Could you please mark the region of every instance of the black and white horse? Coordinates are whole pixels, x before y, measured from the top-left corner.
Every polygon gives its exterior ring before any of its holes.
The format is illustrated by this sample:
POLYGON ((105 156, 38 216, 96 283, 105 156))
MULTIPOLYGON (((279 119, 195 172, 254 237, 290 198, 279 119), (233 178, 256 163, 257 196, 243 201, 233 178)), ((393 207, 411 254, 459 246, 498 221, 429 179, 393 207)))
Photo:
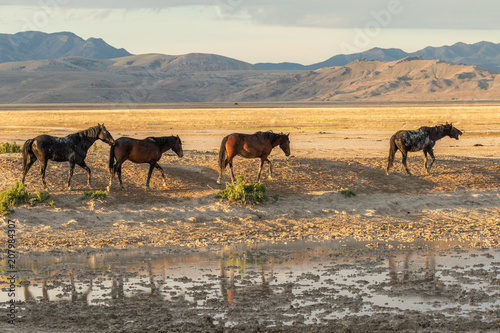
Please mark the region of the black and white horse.
POLYGON ((389 170, 393 165, 394 157, 397 150, 400 150, 402 154, 402 162, 408 174, 411 175, 407 165, 407 156, 408 152, 414 152, 422 150, 425 158, 424 167, 428 175, 435 160, 433 149, 436 141, 446 136, 458 140, 462 132, 449 123, 433 127, 420 127, 419 130, 413 130, 409 131, 405 130, 400 130, 393 135, 390 140, 390 148, 386 173, 389 174, 389 170), (427 154, 431 155, 432 161, 428 164, 427 154))
POLYGON ((69 161, 70 165, 70 172, 67 187, 71 190, 71 180, 74 168, 76 164, 86 170, 88 174, 88 187, 91 183, 91 171, 85 162, 87 152, 94 142, 99 139, 111 145, 114 145, 114 140, 103 124, 98 125, 76 133, 63 137, 57 137, 46 135, 40 135, 34 138, 26 141, 23 148, 23 166, 22 183, 24 184, 25 178, 27 173, 35 161, 39 160, 43 186, 46 190, 45 173, 48 160, 59 162, 69 161))

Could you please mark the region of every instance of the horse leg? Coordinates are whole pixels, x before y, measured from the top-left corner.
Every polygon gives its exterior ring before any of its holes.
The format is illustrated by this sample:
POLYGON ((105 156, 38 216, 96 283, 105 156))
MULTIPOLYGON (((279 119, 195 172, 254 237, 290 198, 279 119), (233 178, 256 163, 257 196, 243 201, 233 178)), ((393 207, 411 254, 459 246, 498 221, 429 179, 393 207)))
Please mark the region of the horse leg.
POLYGON ((70 169, 69 176, 68 180, 67 187, 68 190, 72 190, 71 183, 71 181, 73 174, 75 166, 76 163, 74 161, 70 161, 70 169))
POLYGON ((122 179, 121 173, 122 169, 121 170, 123 162, 124 161, 117 161, 114 167, 114 171, 118 176, 118 177, 120 184, 121 188, 124 190, 126 189, 123 184, 122 179))
POLYGON ((42 161, 41 159, 40 162, 40 172, 42 180, 43 188, 46 190, 48 190, 45 180, 45 174, 47 166, 48 161, 46 160, 42 161))
POLYGON ((82 162, 76 163, 85 170, 87 171, 88 175, 88 181, 87 186, 91 188, 91 170, 86 164, 84 160, 80 161, 82 162))
POLYGON ((402 163, 404 166, 408 175, 412 175, 412 174, 409 169, 407 163, 407 153, 403 152, 402 163))
POLYGON ((428 161, 427 150, 425 149, 423 150, 424 156, 424 169, 428 175, 428 161))
POLYGON ((219 172, 219 176, 217 181, 217 185, 218 184, 220 185, 222 181, 224 176, 224 172, 227 165, 228 165, 228 161, 226 157, 222 163, 221 163, 219 172))
POLYGON ((234 174, 233 167, 232 159, 229 163, 228 161, 229 167, 230 165, 231 175, 232 181, 233 183, 236 182, 236 178, 234 174))
POLYGON ((111 169, 110 167, 110 176, 109 183, 107 187, 107 192, 110 192, 110 187, 111 189, 113 179, 115 175, 115 168, 114 165, 111 169))
POLYGON ((153 166, 156 168, 160 171, 163 179, 163 183, 164 187, 167 187, 165 173, 164 175, 164 171, 158 163, 157 163, 153 166))
POLYGON ((269 166, 270 174, 268 177, 269 181, 270 180, 274 179, 272 178, 273 176, 273 169, 272 164, 270 160, 266 158, 266 161, 269 166))
POLYGON ((257 182, 260 183, 260 180, 262 168, 264 163, 264 159, 261 159, 261 161, 258 172, 257 178, 257 182))
POLYGON ((433 149, 430 149, 428 152, 431 157, 431 161, 428 167, 427 168, 427 174, 431 174, 430 173, 431 168, 435 161, 435 157, 433 151, 433 149))
POLYGON ((153 170, 155 166, 155 165, 151 163, 150 166, 148 174, 146 186, 148 191, 151 191, 150 185, 148 184, 150 184, 150 180, 153 170))

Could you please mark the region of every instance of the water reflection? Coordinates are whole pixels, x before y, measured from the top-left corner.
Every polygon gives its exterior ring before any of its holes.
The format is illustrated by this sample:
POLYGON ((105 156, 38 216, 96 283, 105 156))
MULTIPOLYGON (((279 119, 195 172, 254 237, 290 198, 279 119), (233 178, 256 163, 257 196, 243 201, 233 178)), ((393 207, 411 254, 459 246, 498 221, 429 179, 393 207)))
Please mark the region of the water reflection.
MULTIPOLYGON (((360 251, 359 246, 344 246, 336 244, 297 243, 290 245, 269 245, 244 248, 225 248, 219 253, 201 252, 184 255, 169 253, 139 251, 128 253, 102 253, 89 256, 35 257, 24 256, 18 261, 19 281, 18 301, 35 302, 51 302, 66 301, 91 305, 101 304, 109 306, 125 299, 141 299, 145 296, 174 304, 186 304, 229 324, 244 320, 243 312, 252 310, 257 320, 271 324, 275 322, 294 322, 314 323, 354 314, 360 315, 378 312, 401 312, 406 310, 429 311, 441 311, 444 315, 455 314, 466 315, 471 311, 499 310, 500 306, 500 291, 498 285, 500 267, 498 250, 468 250, 446 249, 422 250, 360 251)), ((0 294, 1 303, 9 300, 6 291, 0 294)), ((2 279, 4 291, 7 285, 2 279)))
MULTIPOLYGON (((244 303, 246 297, 260 297, 264 300, 272 295, 273 292, 269 282, 273 279, 272 258, 268 258, 260 261, 250 260, 244 255, 243 259, 231 255, 228 260, 224 258, 224 253, 221 253, 221 259, 219 260, 220 268, 219 276, 220 278, 220 288, 221 294, 229 304, 233 305, 237 303, 244 303), (246 268, 247 264, 252 265, 252 267, 259 271, 257 274, 260 278, 259 283, 253 284, 245 279, 247 273, 246 268), (242 282, 240 283, 235 282, 235 275, 242 282)), ((249 274, 253 272, 252 270, 249 274)))

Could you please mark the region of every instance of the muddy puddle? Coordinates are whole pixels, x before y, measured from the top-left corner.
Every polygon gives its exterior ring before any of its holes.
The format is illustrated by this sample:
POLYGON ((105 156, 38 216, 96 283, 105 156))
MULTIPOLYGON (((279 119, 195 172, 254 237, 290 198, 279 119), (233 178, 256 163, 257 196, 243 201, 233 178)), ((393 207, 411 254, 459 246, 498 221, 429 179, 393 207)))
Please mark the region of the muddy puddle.
MULTIPOLYGON (((80 304, 84 308, 111 307, 123 300, 136 302, 138 312, 148 302, 167 304, 175 321, 187 320, 185 314, 209 317, 212 324, 225 327, 257 324, 265 326, 303 324, 321 324, 348 316, 370 316, 378 313, 403 314, 409 311, 438 314, 444 317, 460 317, 473 316, 482 321, 496 321, 500 308, 500 249, 468 249, 453 243, 429 243, 409 248, 397 244, 369 249, 372 245, 353 242, 323 243, 297 242, 286 244, 268 244, 225 247, 217 251, 180 251, 147 249, 76 255, 21 255, 17 261, 19 279, 16 300, 20 304, 80 304)), ((8 302, 7 285, 2 278, 1 303, 8 302)), ((21 305, 17 317, 30 319, 21 305)))

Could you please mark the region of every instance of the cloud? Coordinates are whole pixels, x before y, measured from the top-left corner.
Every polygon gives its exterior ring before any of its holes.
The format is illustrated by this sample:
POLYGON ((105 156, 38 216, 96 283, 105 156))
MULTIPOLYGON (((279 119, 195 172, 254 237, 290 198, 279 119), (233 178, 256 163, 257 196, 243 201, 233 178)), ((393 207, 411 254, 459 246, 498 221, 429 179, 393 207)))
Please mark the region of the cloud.
POLYGON ((253 1, 246 0, 241 6, 242 10, 246 10, 254 22, 265 24, 304 26, 330 28, 363 28, 374 20, 383 18, 387 23, 383 28, 407 29, 500 29, 500 21, 497 14, 500 10, 500 2, 489 0, 479 2, 458 2, 454 0, 419 0, 359 0, 341 1, 337 0, 279 1, 256 1, 261 3, 257 4, 253 1))
POLYGON ((220 18, 241 20, 242 16, 255 24, 289 26, 331 28, 364 28, 377 20, 386 23, 382 28, 403 29, 500 29, 500 20, 496 17, 500 9, 500 2, 496 0, 484 0, 480 2, 448 0, 309 0, 156 0, 88 0, 84 1, 70 0, 2 0, 3 5, 50 6, 58 5, 62 7, 75 8, 114 9, 161 9, 196 6, 214 7, 220 18))

